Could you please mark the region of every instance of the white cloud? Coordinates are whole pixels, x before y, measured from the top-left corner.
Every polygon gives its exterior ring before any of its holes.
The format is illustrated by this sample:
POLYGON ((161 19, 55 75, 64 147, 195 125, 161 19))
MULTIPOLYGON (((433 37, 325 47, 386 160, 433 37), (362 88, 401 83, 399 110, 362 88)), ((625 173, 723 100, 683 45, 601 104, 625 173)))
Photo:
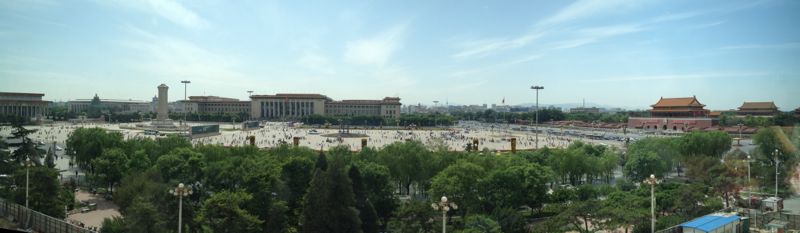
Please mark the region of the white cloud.
POLYGON ((535 26, 544 27, 579 19, 593 17, 614 12, 619 12, 626 9, 634 7, 646 2, 647 1, 625 0, 605 0, 601 1, 593 0, 578 0, 560 10, 555 14, 538 22, 535 26))
POLYGON ((135 67, 150 73, 152 78, 161 78, 176 79, 189 78, 195 83, 222 84, 229 86, 241 85, 253 77, 240 71, 243 66, 238 58, 206 49, 187 41, 169 37, 156 35, 136 28, 129 28, 129 32, 134 35, 134 39, 121 42, 127 47, 139 51, 144 57, 140 60, 133 61, 135 67))
POLYGON ((329 59, 325 56, 316 52, 306 51, 303 56, 299 58, 298 63, 303 66, 311 70, 317 71, 326 74, 334 74, 335 72, 333 67, 330 63, 329 59))
POLYGON ((769 72, 710 72, 706 73, 675 74, 648 75, 634 76, 608 77, 610 78, 579 80, 581 81, 590 83, 613 82, 647 81, 672 80, 687 80, 698 79, 721 78, 750 77, 763 77, 771 75, 769 72))
POLYGON ((496 51, 500 50, 513 49, 525 46, 543 36, 544 32, 539 32, 537 33, 529 33, 515 38, 495 39, 476 41, 462 43, 462 47, 466 47, 462 51, 455 54, 451 57, 458 59, 461 59, 473 57, 481 57, 496 51))
POLYGON ((800 48, 800 42, 792 42, 788 43, 766 44, 748 44, 740 45, 726 46, 719 49, 727 50, 750 49, 796 49, 800 48))
POLYGON ((136 10, 145 12, 157 15, 174 23, 189 28, 200 29, 208 27, 208 23, 194 12, 183 5, 180 2, 171 0, 144 0, 140 1, 136 0, 117 0, 116 2, 123 6, 136 10))
POLYGON ((562 41, 553 43, 548 47, 554 50, 575 48, 600 41, 601 40, 607 38, 646 30, 644 27, 638 24, 622 24, 618 25, 615 25, 582 29, 577 31, 579 37, 575 39, 562 41))
POLYGON ((403 24, 391 28, 371 38, 365 38, 347 42, 344 56, 344 60, 349 63, 363 65, 384 65, 388 60, 399 47, 407 26, 403 24))
POLYGON ((724 21, 714 21, 716 22, 712 22, 706 23, 693 25, 688 27, 690 29, 703 29, 712 27, 720 25, 724 23, 724 21))

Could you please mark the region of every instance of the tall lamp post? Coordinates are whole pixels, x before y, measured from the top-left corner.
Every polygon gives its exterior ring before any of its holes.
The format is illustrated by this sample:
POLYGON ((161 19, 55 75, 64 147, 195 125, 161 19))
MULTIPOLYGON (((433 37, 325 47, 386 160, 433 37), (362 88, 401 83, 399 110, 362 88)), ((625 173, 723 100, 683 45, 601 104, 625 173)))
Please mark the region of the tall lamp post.
POLYGON ((182 197, 188 196, 188 195, 192 194, 192 191, 190 187, 186 186, 182 183, 179 183, 177 187, 169 190, 169 193, 179 197, 179 206, 178 227, 178 233, 181 233, 182 225, 182 197))
POLYGON ((773 197, 777 198, 778 196, 778 169, 780 161, 778 159, 779 150, 777 149, 776 148, 774 152, 775 162, 775 196, 773 197))
POLYGON ((750 177, 751 177, 751 169, 750 165, 751 161, 751 157, 748 153, 747 157, 748 171, 747 185, 748 189, 748 197, 747 204, 748 210, 751 206, 752 192, 750 177))
POLYGON ((25 162, 26 172, 26 183, 25 202, 25 206, 27 210, 25 226, 27 227, 30 222, 30 211, 31 211, 29 207, 29 169, 32 164, 30 159, 31 158, 27 157, 25 162))
POLYGON ((656 220, 655 213, 655 204, 654 187, 654 186, 659 183, 654 174, 651 174, 650 177, 644 180, 644 183, 649 184, 651 187, 651 232, 655 233, 655 224, 656 220))
POLYGON ((432 203, 431 205, 434 210, 441 210, 443 215, 442 220, 442 233, 446 233, 446 221, 447 213, 451 208, 455 210, 459 207, 453 202, 448 202, 448 200, 446 196, 442 196, 440 202, 436 203, 432 203))
POLYGON ((536 94, 536 105, 535 130, 535 148, 538 149, 538 133, 539 135, 538 125, 539 107, 538 94, 539 90, 543 90, 545 88, 542 86, 537 86, 533 85, 535 86, 531 86, 531 89, 535 90, 536 94))
POLYGON ((190 80, 182 80, 181 83, 184 84, 184 101, 183 105, 184 109, 184 124, 186 121, 186 117, 188 113, 187 106, 187 85, 192 82, 188 81, 190 80))

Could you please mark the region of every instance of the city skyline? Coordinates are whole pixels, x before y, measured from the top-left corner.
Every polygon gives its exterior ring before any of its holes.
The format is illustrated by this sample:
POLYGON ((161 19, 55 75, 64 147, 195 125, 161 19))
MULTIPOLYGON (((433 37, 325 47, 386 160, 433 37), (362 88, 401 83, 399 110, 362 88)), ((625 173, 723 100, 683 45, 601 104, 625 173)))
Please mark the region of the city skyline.
POLYGON ((433 105, 433 100, 461 104, 526 104, 535 102, 531 85, 545 86, 540 95, 540 105, 587 102, 631 109, 647 109, 660 98, 695 96, 711 110, 734 109, 746 101, 773 101, 785 112, 800 107, 797 89, 800 85, 800 32, 792 24, 800 20, 798 1, 716 1, 697 3, 689 1, 634 1, 512 2, 492 5, 476 2, 321 2, 306 4, 290 2, 146 1, 38 1, 0 2, 0 91, 44 93, 47 100, 63 101, 92 98, 96 92, 101 98, 150 100, 161 82, 170 86, 170 101, 183 99, 183 80, 190 80, 188 95, 212 95, 245 99, 250 89, 256 94, 293 93, 321 93, 337 99, 375 99, 397 95, 405 105, 433 105))

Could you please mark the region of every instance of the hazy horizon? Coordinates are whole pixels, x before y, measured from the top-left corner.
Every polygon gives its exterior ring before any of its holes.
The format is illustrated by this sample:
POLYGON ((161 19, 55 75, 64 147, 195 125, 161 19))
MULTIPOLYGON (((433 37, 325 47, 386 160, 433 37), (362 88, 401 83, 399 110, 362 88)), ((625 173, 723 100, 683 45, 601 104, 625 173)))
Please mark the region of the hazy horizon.
POLYGON ((531 85, 544 85, 539 99, 541 106, 585 102, 624 108, 646 109, 661 97, 696 97, 711 110, 737 109, 743 101, 774 101, 783 112, 800 107, 800 31, 795 23, 800 21, 800 2, 781 0, 751 1, 645 1, 611 0, 476 2, 450 1, 355 2, 199 1, 63 1, 0 1, 0 91, 45 93, 45 100, 60 101, 92 98, 96 92, 103 99, 151 100, 161 82, 170 86, 170 101, 184 98, 182 80, 190 80, 188 95, 210 95, 246 99, 250 89, 256 94, 295 93, 320 93, 335 99, 376 99, 397 95, 405 105, 433 105, 432 101, 466 104, 523 104, 536 102, 531 85))

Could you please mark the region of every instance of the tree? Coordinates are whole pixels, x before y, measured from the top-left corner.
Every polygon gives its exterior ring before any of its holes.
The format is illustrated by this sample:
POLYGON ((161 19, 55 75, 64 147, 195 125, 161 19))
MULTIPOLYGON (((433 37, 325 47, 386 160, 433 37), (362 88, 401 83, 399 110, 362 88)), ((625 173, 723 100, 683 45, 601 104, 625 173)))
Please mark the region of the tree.
POLYGON ((634 181, 639 181, 644 179, 652 174, 658 177, 662 177, 669 169, 666 163, 654 152, 646 152, 642 153, 628 154, 628 160, 625 165, 623 171, 628 178, 634 181))
POLYGON ((606 220, 603 225, 606 230, 615 230, 621 228, 627 233, 629 228, 647 218, 648 214, 648 210, 644 207, 648 205, 645 199, 627 192, 621 191, 617 191, 608 195, 607 199, 602 202, 602 208, 599 210, 598 215, 608 219, 606 220))
POLYGON ((725 153, 730 150, 732 138, 727 133, 719 131, 710 132, 694 131, 688 134, 684 134, 679 141, 681 152, 686 156, 694 157, 701 156, 708 156, 716 158, 720 158, 725 153))
POLYGON ((348 176, 352 182, 352 187, 356 203, 356 207, 359 212, 359 217, 361 221, 361 228, 364 233, 374 233, 378 232, 378 218, 373 205, 367 196, 366 189, 362 181, 362 177, 360 172, 356 166, 351 166, 348 172, 348 176))
POLYGON ((149 201, 138 196, 133 202, 133 203, 124 213, 123 211, 127 231, 132 233, 167 232, 164 220, 164 215, 149 201))
POLYGON ((21 144, 19 144, 19 148, 12 153, 13 157, 17 164, 22 164, 28 159, 35 164, 39 166, 42 153, 36 146, 36 144, 27 136, 38 131, 25 129, 22 125, 14 125, 14 132, 12 132, 12 138, 19 139, 21 140, 21 144))
POLYGON ((105 150, 101 156, 93 160, 93 164, 96 169, 97 173, 107 184, 110 189, 110 192, 113 193, 113 187, 121 180, 123 176, 127 171, 127 165, 129 161, 127 155, 125 155, 123 150, 116 148, 108 150, 105 150))
POLYGON ((194 219, 201 224, 205 230, 213 232, 254 232, 260 230, 259 225, 264 222, 241 207, 242 205, 252 199, 252 195, 248 193, 240 191, 231 192, 229 191, 224 191, 214 194, 204 202, 199 215, 194 219))
POLYGON ((327 170, 323 171, 317 169, 304 199, 304 204, 302 219, 302 232, 321 232, 342 233, 351 232, 358 233, 362 232, 361 227, 361 222, 359 218, 359 213, 355 206, 356 205, 351 182, 344 171, 344 167, 343 158, 336 156, 332 163, 328 165, 327 170))
POLYGON ((288 201, 287 199, 288 208, 292 210, 297 210, 290 213, 292 222, 297 222, 298 216, 300 215, 299 211, 302 206, 302 201, 311 180, 311 176, 314 171, 314 164, 310 159, 303 157, 293 157, 282 166, 282 171, 281 178, 285 183, 289 191, 288 201))
POLYGON ((521 233, 526 232, 526 225, 527 223, 525 218, 520 212, 512 208, 506 207, 493 210, 491 214, 491 218, 496 220, 499 225, 500 225, 502 232, 515 233, 521 233))
MULTIPOLYGON (((65 218, 64 207, 67 203, 74 200, 63 200, 61 193, 61 186, 58 181, 58 172, 54 169, 41 166, 34 166, 29 168, 29 180, 28 185, 30 189, 28 193, 28 199, 30 208, 37 211, 57 218, 65 218)), ((26 196, 26 167, 20 167, 14 174, 14 180, 18 187, 15 193, 15 199, 18 204, 24 204, 26 196)))
POLYGON ((389 173, 389 169, 386 166, 375 163, 368 162, 366 163, 358 163, 357 165, 361 174, 367 198, 373 205, 377 215, 381 220, 380 224, 384 229, 397 206, 397 202, 389 173))
POLYGON ((45 160, 45 166, 49 167, 50 168, 55 168, 55 153, 52 149, 48 149, 47 154, 45 160))
POLYGON ((103 150, 118 147, 123 144, 122 134, 118 132, 107 133, 105 129, 99 128, 79 128, 72 132, 67 140, 67 147, 69 152, 73 154, 76 162, 81 168, 89 168, 93 174, 94 169, 91 165, 92 160, 103 154, 103 150))
POLYGON ((527 205, 533 208, 541 207, 546 198, 547 184, 551 179, 551 172, 545 167, 540 166, 536 164, 522 164, 504 168, 496 169, 490 172, 487 178, 480 182, 479 187, 482 187, 486 196, 483 198, 489 206, 489 211, 496 208, 507 207, 516 208, 525 205, 527 205), (523 193, 519 190, 525 190, 523 193))
POLYGON ((433 197, 447 196, 451 200, 457 202, 467 213, 480 212, 481 203, 479 190, 476 186, 485 174, 484 168, 464 160, 460 160, 436 175, 431 183, 431 193, 433 197))
POLYGON ((125 233, 130 231, 128 229, 127 231, 125 219, 119 216, 115 216, 111 218, 106 218, 103 220, 100 232, 103 233, 125 233))
POLYGON ((465 233, 498 233, 502 232, 499 224, 494 220, 484 215, 470 215, 465 218, 465 222, 464 229, 458 232, 465 233))
POLYGON ((400 205, 400 206, 395 213, 395 217, 387 224, 388 231, 391 232, 415 233, 422 232, 432 232, 435 227, 433 219, 437 213, 432 210, 430 204, 422 201, 411 200, 400 205))

